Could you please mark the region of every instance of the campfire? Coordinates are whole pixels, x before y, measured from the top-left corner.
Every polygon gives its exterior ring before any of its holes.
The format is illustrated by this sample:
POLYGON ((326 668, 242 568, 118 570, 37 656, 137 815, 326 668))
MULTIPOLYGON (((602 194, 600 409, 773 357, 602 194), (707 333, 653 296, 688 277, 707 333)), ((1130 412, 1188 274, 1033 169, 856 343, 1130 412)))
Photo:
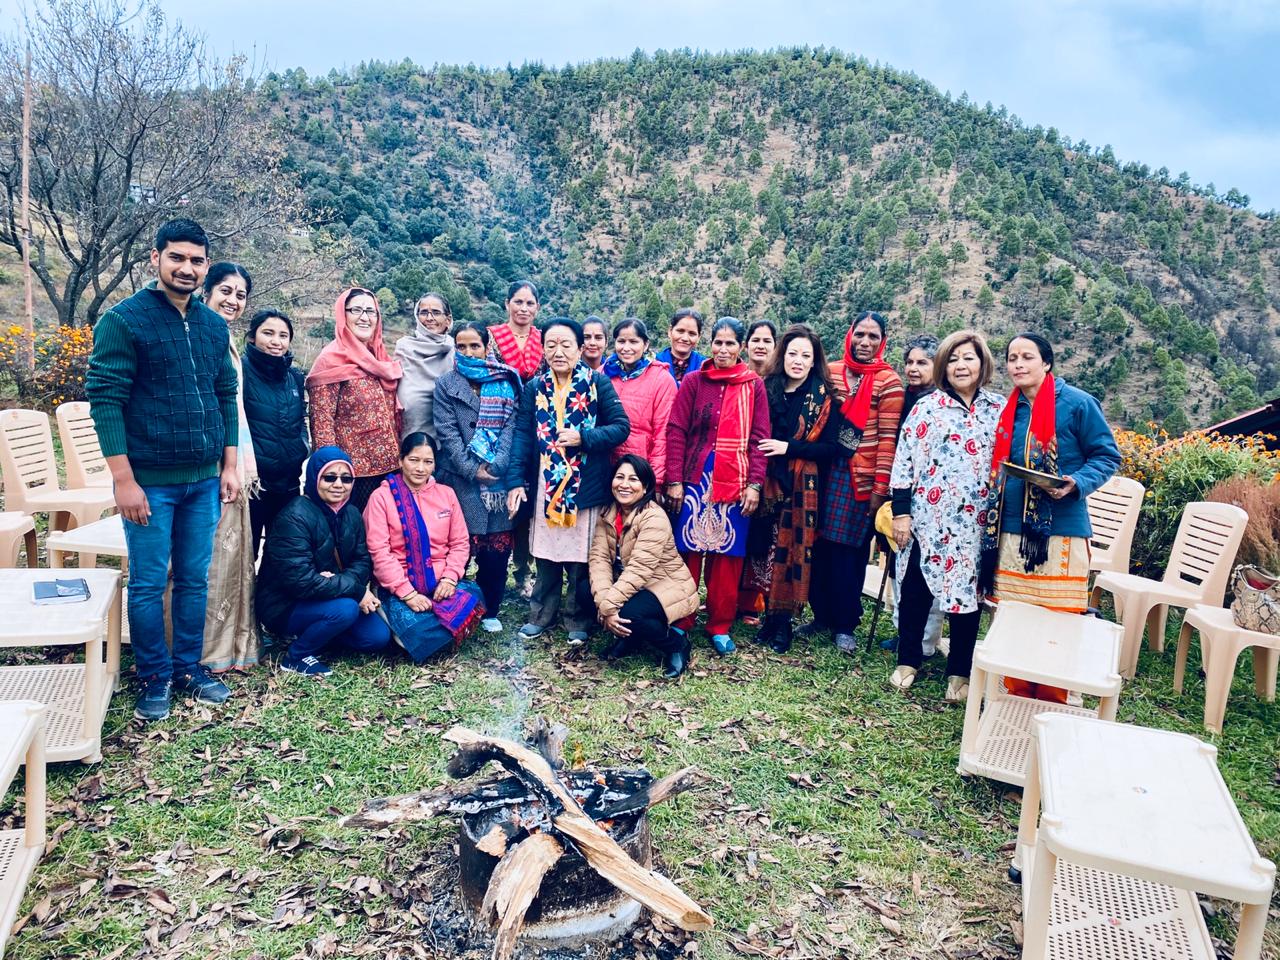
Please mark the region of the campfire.
POLYGON ((538 720, 529 746, 455 726, 442 737, 459 748, 447 766, 450 776, 462 782, 428 791, 370 801, 344 824, 371 830, 450 813, 459 814, 460 887, 463 898, 495 932, 494 959, 510 958, 521 935, 544 946, 577 946, 593 939, 614 939, 638 920, 642 906, 687 932, 711 929, 713 919, 669 879, 653 871, 647 810, 697 784, 696 770, 688 767, 657 781, 646 770, 565 769, 562 753, 568 729, 538 720), (504 769, 505 775, 478 777, 492 762, 504 769))

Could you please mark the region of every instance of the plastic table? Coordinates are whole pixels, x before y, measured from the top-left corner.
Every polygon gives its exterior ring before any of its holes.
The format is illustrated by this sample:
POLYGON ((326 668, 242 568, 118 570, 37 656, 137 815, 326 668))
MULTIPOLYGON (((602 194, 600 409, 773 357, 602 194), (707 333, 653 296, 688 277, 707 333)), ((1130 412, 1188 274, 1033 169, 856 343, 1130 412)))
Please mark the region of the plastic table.
POLYGON ((0 775, 0 795, 5 794, 19 767, 25 763, 25 793, 24 802, 25 824, 23 828, 0 831, 0 957, 12 929, 29 879, 44 850, 46 839, 46 801, 45 706, 34 702, 14 701, 0 704, 0 775))
POLYGON ((1122 684, 1118 669, 1123 632, 1120 626, 1094 617, 1064 613, 1020 602, 1000 602, 988 633, 975 649, 961 743, 958 771, 961 775, 979 775, 1016 786, 1025 785, 1027 756, 1035 717, 1049 712, 1114 720, 1122 684), (1006 693, 998 682, 1004 675, 1088 694, 1100 698, 1097 710, 1018 697, 1006 693))
POLYGON ((1216 748, 1186 735, 1074 716, 1042 715, 1035 720, 1013 874, 1021 872, 1024 922, 1024 960, 1041 960, 1046 957, 1097 960, 1144 957, 1214 959, 1215 951, 1198 906, 1196 892, 1241 902, 1243 909, 1234 954, 1236 960, 1258 960, 1275 876, 1275 865, 1259 855, 1216 765, 1216 748))
POLYGON ((91 597, 82 603, 36 606, 31 599, 33 581, 50 579, 56 572, 48 570, 0 569, 0 647, 30 647, 52 645, 84 645, 84 663, 27 665, 0 667, 0 703, 32 699, 47 706, 47 754, 49 761, 81 760, 92 763, 100 759, 101 730, 112 692, 119 680, 120 665, 121 607, 120 573, 112 570, 87 569, 74 572, 88 583, 91 597))

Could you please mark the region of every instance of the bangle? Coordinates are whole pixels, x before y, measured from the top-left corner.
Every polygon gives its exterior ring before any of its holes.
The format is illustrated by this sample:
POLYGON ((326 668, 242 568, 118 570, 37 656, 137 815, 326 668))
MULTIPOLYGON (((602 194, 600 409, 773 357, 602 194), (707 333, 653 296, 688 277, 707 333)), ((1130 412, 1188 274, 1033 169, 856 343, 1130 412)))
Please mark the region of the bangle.
POLYGON ((400 598, 403 601, 407 601, 418 595, 418 591, 416 589, 412 589, 410 593, 400 598))

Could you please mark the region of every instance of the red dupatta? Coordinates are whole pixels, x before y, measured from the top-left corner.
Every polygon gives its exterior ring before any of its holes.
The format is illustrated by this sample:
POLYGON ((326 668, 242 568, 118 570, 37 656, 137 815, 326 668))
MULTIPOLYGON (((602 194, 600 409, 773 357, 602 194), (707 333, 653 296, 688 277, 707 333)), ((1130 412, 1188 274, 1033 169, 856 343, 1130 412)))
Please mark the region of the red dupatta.
POLYGON ((710 363, 702 365, 700 372, 704 379, 726 387, 713 447, 714 457, 710 495, 711 502, 722 503, 736 502, 740 499, 748 481, 749 471, 749 442, 754 413, 755 393, 752 382, 759 379, 758 375, 740 361, 734 367, 720 368, 710 363))

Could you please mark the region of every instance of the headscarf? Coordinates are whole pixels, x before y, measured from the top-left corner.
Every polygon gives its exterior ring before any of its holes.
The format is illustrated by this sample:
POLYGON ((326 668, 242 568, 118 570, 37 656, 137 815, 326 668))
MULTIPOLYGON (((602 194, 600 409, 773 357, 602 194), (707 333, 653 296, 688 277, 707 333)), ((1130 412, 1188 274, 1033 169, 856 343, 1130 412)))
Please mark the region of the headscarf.
MULTIPOLYGON (((892 366, 883 360, 888 338, 883 336, 874 359, 866 364, 858 361, 853 351, 853 333, 857 323, 863 318, 851 325, 846 335, 842 372, 844 385, 848 396, 841 408, 842 415, 858 430, 864 430, 869 416, 875 381, 875 374, 883 370, 892 371, 892 366), (850 374, 862 376, 856 391, 852 390, 850 383, 850 374)), ((876 320, 884 331, 883 321, 876 320)))
POLYGON ((338 295, 334 308, 335 338, 323 348, 306 379, 308 387, 344 382, 365 377, 377 379, 388 393, 395 394, 402 372, 401 364, 387 354, 382 337, 382 322, 377 297, 363 288, 352 287, 344 290, 338 295), (377 317, 373 334, 367 345, 359 340, 348 327, 345 302, 352 290, 367 293, 373 298, 377 317))
POLYGON ((713 503, 731 503, 739 500, 748 482, 750 457, 749 444, 754 414, 755 391, 752 384, 761 378, 747 365, 741 361, 731 367, 721 368, 711 363, 702 366, 701 377, 725 388, 713 449, 714 453, 710 498, 713 503))
POLYGON ((514 412, 521 383, 519 375, 515 370, 490 356, 483 359, 471 357, 458 353, 455 362, 458 373, 472 383, 480 384, 478 413, 475 430, 467 448, 485 463, 492 464, 496 458, 499 435, 514 412))
POLYGON ((346 465, 354 477, 354 467, 348 454, 339 447, 331 445, 318 448, 307 460, 305 468, 303 495, 321 507, 337 543, 337 526, 339 513, 349 504, 353 485, 349 484, 345 486, 347 497, 337 504, 328 503, 320 497, 318 490, 318 480, 328 467, 341 463, 346 465))
POLYGON ((630 370, 626 369, 616 352, 610 354, 602 363, 602 372, 610 378, 625 381, 635 379, 642 375, 655 358, 646 351, 630 370))
POLYGON ((597 389, 593 371, 579 360, 572 372, 566 390, 558 391, 554 372, 548 368, 538 375, 535 409, 535 426, 541 450, 540 463, 545 496, 544 515, 549 526, 572 527, 576 524, 577 507, 576 500, 580 486, 584 452, 580 444, 572 454, 554 440, 560 428, 583 432, 595 428, 598 411, 597 389))
MULTIPOLYGON (((1015 387, 1007 401, 998 423, 991 466, 991 487, 995 501, 989 508, 983 536, 979 588, 986 595, 993 589, 999 550, 999 526, 1002 513, 1003 486, 1000 482, 1001 465, 1010 459, 1016 414, 1020 390, 1015 387)), ((1025 466, 1038 471, 1054 475, 1058 474, 1058 451, 1056 439, 1056 383, 1052 373, 1047 373, 1032 404, 1027 434, 1025 466)), ((1052 526, 1052 505, 1046 492, 1035 484, 1026 483, 1024 493, 1019 553, 1025 562, 1025 570, 1029 573, 1048 560, 1048 547, 1052 526)))
POLYGON ((454 341, 447 333, 436 333, 427 329, 420 321, 415 321, 413 332, 395 342, 394 356, 401 366, 403 374, 399 382, 397 392, 398 399, 405 412, 402 427, 403 435, 419 431, 435 436, 432 408, 435 385, 439 377, 453 369, 454 341))

